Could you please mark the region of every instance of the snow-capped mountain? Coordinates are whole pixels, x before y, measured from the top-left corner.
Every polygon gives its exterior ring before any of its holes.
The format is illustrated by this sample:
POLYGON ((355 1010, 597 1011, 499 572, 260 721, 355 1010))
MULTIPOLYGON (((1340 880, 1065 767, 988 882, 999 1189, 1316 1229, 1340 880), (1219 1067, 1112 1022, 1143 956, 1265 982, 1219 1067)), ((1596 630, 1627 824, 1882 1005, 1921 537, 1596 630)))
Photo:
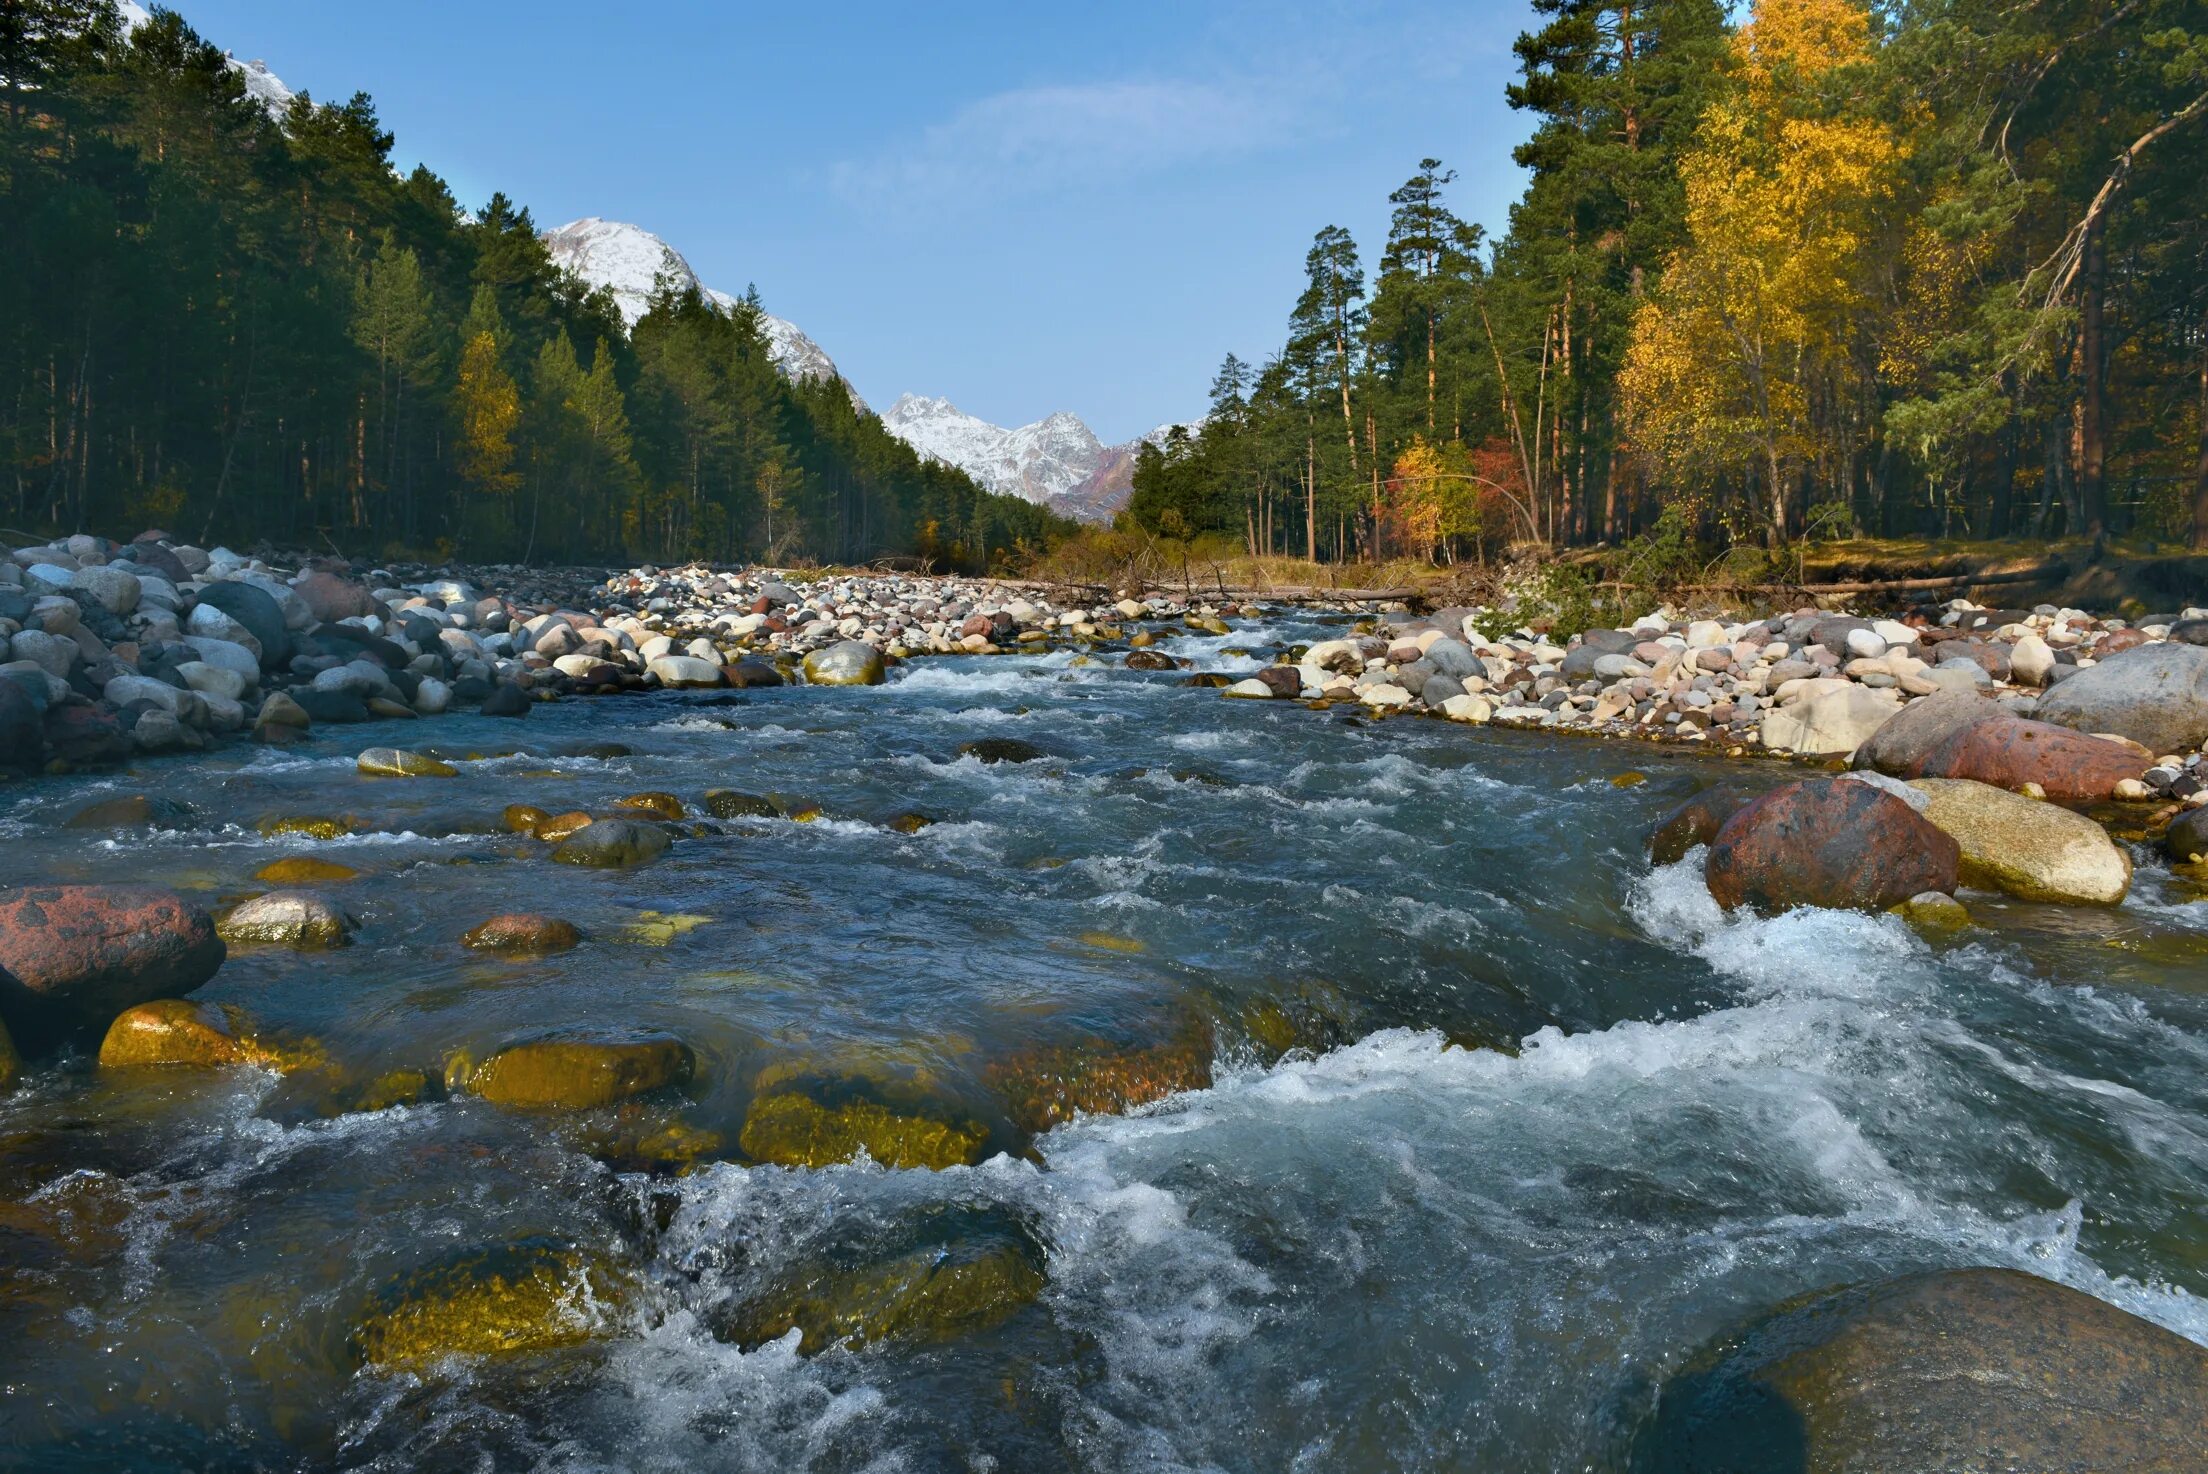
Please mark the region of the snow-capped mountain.
MULTIPOLYGON (((682 255, 660 237, 636 225, 589 216, 548 231, 542 238, 556 264, 593 286, 609 289, 626 324, 632 327, 643 315, 662 275, 679 290, 694 286, 723 309, 734 308, 737 298, 705 285, 682 255)), ((762 322, 773 362, 787 378, 843 377, 827 353, 790 321, 765 313, 762 322)), ((863 412, 867 407, 852 390, 853 401, 863 412)))
POLYGON ((945 398, 905 394, 882 416, 885 427, 924 455, 962 469, 989 490, 1020 496, 1082 521, 1106 521, 1127 503, 1137 448, 1145 441, 1161 445, 1173 426, 1161 426, 1132 442, 1105 445, 1078 416, 1062 411, 1022 427, 1004 428, 959 410, 945 398))
MULTIPOLYGON (((272 116, 281 118, 296 95, 258 59, 242 62, 230 55, 228 64, 242 75, 247 92, 261 103, 272 116)), ((152 20, 150 12, 133 0, 121 0, 117 8, 126 35, 152 20)))

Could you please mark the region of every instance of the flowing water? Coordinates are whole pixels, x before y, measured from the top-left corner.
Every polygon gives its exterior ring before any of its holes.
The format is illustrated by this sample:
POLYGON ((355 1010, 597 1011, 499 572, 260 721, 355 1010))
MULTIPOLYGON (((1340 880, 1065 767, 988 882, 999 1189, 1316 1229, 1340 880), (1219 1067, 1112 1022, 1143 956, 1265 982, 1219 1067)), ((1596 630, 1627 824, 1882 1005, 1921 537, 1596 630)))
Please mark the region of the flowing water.
MULTIPOLYGON (((157 763, 106 781, 39 780, 8 791, 0 879, 160 882, 218 906, 273 857, 312 853, 366 872, 333 889, 363 924, 342 952, 237 951, 201 995, 320 1045, 358 1079, 552 1028, 672 1031, 697 1051, 696 1079, 674 1098, 581 1118, 514 1115, 465 1096, 336 1114, 315 1078, 246 1070, 98 1073, 84 1057, 39 1063, 0 1113, 0 1466, 27 1468, 1166 1470, 1619 1469, 1662 1379, 1710 1338, 1791 1294, 1936 1265, 2015 1264, 2208 1341, 2208 907, 2148 862, 2123 908, 2095 913, 1972 900, 1980 926, 1942 941, 1885 916, 1721 917, 1688 863, 1652 874, 1640 848, 1648 823, 1720 770, 1687 754, 1239 701, 1059 654, 915 662, 878 690, 791 689, 560 702, 517 724, 467 717, 331 731, 308 746, 157 763), (733 1305, 854 1238, 893 1239, 916 1223, 1012 1234, 1041 1250, 1041 1295, 970 1335, 799 1354, 798 1340, 724 1341, 733 1305), (458 1250, 525 1240, 585 1247, 628 1277, 587 1342, 549 1352, 362 1370, 346 1337, 385 1286, 458 1250), (887 1062, 989 1126, 997 1156, 945 1171, 746 1166, 733 1146, 759 1069, 788 1057, 887 1062), (992 1066, 1025 1050, 1152 1044, 1190 1018, 1208 1019, 1214 1081, 1125 1116, 1085 1116, 1030 1141, 1007 1119, 992 1066), (578 871, 497 828, 501 806, 592 807, 642 789, 696 799, 709 787, 804 793, 825 817, 724 822, 634 872, 578 871), (524 965, 464 952, 461 930, 517 908, 566 915, 592 938, 577 950, 524 965), (94 797, 150 790, 194 805, 193 828, 123 841, 58 827, 94 797), (385 743, 498 750, 447 780, 363 780, 353 755, 385 743), (674 1122, 732 1144, 683 1173, 646 1170, 633 1140, 674 1122), (346 838, 262 837, 258 820, 301 812, 350 816, 346 838), (1044 760, 985 766, 955 748, 992 735, 1034 742, 1044 760), (916 808, 939 822, 908 836, 880 821, 916 808)), ((1167 646, 1219 671, 1321 630, 1287 621, 1167 646)), ((1726 775, 1775 783, 1786 769, 1733 765, 1726 775)))

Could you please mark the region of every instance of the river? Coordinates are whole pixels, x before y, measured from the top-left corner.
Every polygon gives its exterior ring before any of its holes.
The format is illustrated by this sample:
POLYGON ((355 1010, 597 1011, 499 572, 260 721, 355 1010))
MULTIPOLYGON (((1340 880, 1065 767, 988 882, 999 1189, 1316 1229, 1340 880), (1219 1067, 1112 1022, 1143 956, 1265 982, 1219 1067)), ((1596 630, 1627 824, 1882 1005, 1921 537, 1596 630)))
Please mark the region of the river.
MULTIPOLYGON (((150 881, 214 905, 255 892, 254 870, 289 853, 338 860, 365 873, 330 890, 362 923, 354 946, 321 954, 239 948, 202 993, 369 1076, 546 1029, 656 1029, 691 1045, 697 1074, 677 1097, 591 1119, 509 1113, 468 1096, 335 1114, 313 1071, 97 1071, 84 1055, 36 1064, 0 1112, 0 1467, 31 1469, 1581 1470, 1623 1468, 1661 1380, 1714 1336, 1795 1293, 1917 1268, 2002 1263, 2064 1281, 2202 1341, 2208 1324, 2208 908, 2145 856, 2123 907, 2087 912, 1968 897, 1979 925, 1943 939, 1882 915, 1723 918, 1689 862, 1651 872, 1641 836, 1722 765, 1689 753, 1235 700, 1062 652, 912 662, 875 690, 796 688, 561 701, 516 724, 472 716, 331 730, 292 750, 238 747, 103 778, 38 779, 6 789, 0 880, 150 881), (969 1335, 801 1355, 795 1335, 743 1349, 730 1310, 780 1274, 913 1227, 1030 1243, 1045 1273, 1034 1301, 969 1335), (456 1250, 521 1241, 585 1245, 631 1285, 581 1345, 393 1371, 359 1367, 346 1336, 383 1287, 456 1250), (734 1145, 759 1070, 785 1058, 875 1062, 970 1112, 1007 1151, 949 1171, 744 1166, 734 1145), (1213 1082, 1125 1116, 1086 1116, 1029 1140, 1007 1124, 992 1066, 1025 1050, 1165 1037, 1207 1020, 1213 1082), (644 789, 696 800, 709 787, 804 794, 823 817, 728 821, 635 871, 576 870, 497 825, 505 804, 591 808, 644 789), (590 940, 528 964, 482 957, 455 943, 479 919, 513 909, 563 915, 590 940), (187 828, 121 840, 59 827, 83 803, 143 791, 192 805, 187 828), (353 756, 379 743, 485 753, 452 779, 368 780, 353 756), (725 1138, 686 1173, 646 1172, 621 1141, 671 1123, 725 1138), (267 817, 342 813, 354 831, 333 841, 258 832, 267 817), (1034 743, 1041 760, 987 765, 955 749, 990 736, 1034 743), (909 836, 881 822, 914 809, 937 821, 909 836)), ((1285 617, 1164 647, 1224 672, 1337 629, 1285 617)), ((1771 784, 1789 769, 1733 763, 1728 775, 1771 784)))

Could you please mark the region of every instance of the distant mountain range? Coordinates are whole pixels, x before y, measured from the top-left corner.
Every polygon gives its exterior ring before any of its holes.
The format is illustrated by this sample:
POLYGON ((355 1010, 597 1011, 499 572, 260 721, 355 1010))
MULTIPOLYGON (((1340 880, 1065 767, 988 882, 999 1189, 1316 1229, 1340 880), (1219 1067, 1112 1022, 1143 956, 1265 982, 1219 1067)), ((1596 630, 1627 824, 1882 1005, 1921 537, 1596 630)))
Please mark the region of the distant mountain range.
MULTIPOLYGON (((1143 442, 1161 443, 1172 426, 1163 426, 1131 442, 1107 445, 1077 416, 1064 410, 1022 427, 1001 427, 960 411, 945 398, 905 394, 881 418, 885 427, 923 454, 963 470, 990 491, 1019 496, 1083 521, 1108 521, 1128 500, 1137 451, 1143 442)), ((609 288, 627 327, 642 317, 662 275, 680 289, 693 285, 726 310, 738 299, 701 281, 686 259, 663 239, 637 225, 588 216, 544 233, 543 239, 555 263, 592 286, 609 288)), ((789 378, 832 377, 842 380, 860 412, 872 412, 823 348, 790 321, 767 313, 762 320, 774 365, 789 378)), ((240 74, 249 93, 280 118, 295 95, 261 60, 237 61, 229 62, 240 74)), ((149 22, 152 15, 134 0, 120 0, 119 9, 126 31, 149 22)))

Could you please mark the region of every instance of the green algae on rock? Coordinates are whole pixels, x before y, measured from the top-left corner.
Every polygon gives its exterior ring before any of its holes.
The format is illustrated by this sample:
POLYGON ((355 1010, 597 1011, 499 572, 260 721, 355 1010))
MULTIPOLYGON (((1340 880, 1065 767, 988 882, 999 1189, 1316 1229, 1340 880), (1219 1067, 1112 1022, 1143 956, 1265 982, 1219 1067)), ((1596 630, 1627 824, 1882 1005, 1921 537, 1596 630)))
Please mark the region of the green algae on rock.
POLYGON ((357 1321, 348 1343, 359 1364, 384 1369, 416 1369, 449 1356, 485 1356, 550 1350, 583 1343, 606 1331, 629 1285, 626 1279, 606 1258, 549 1238, 526 1238, 509 1243, 459 1250, 391 1281, 375 1294, 357 1321))
POLYGON ((695 1057, 687 1045, 668 1036, 615 1040, 552 1038, 527 1041, 498 1051, 477 1065, 457 1055, 446 1073, 448 1082, 498 1105, 531 1110, 584 1110, 606 1105, 687 1082, 695 1071, 695 1057))

